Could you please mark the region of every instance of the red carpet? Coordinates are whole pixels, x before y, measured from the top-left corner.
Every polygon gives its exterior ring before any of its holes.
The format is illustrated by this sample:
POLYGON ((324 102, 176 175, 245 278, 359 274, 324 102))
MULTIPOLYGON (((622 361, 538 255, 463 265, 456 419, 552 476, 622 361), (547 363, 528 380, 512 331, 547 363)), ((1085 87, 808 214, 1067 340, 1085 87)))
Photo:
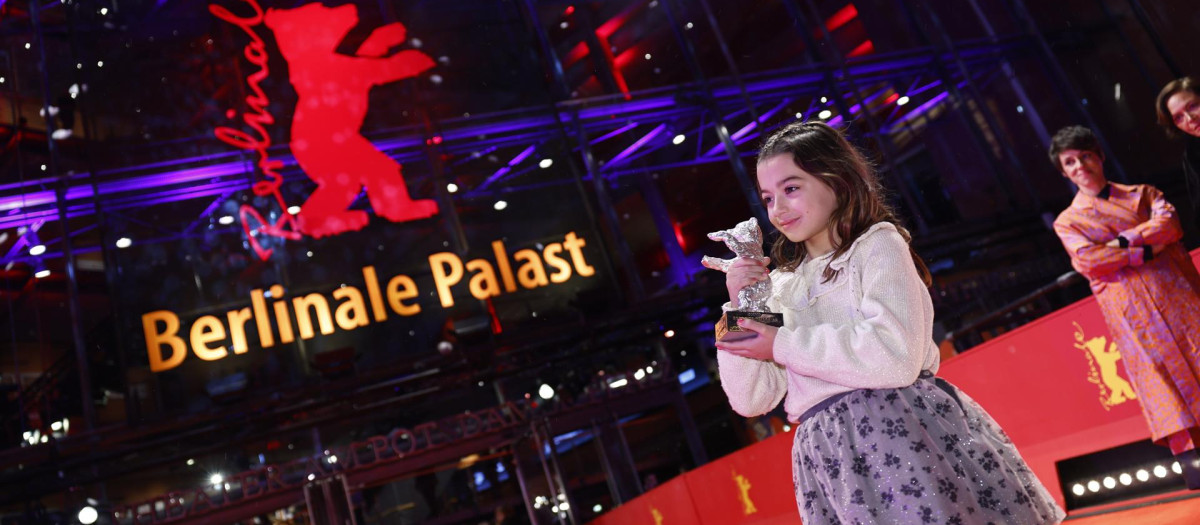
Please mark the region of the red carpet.
POLYGON ((1066 522, 1072 525, 1134 525, 1141 524, 1164 525, 1192 525, 1200 523, 1200 492, 1179 492, 1161 496, 1151 499, 1115 504, 1109 511, 1088 509, 1081 509, 1072 513, 1066 522))

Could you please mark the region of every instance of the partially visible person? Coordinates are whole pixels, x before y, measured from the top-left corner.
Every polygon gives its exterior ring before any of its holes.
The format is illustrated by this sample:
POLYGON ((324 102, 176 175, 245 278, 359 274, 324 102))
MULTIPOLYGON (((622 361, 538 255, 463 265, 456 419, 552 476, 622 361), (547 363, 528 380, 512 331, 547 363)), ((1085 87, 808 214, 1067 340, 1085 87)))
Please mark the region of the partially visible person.
POLYGON ((1183 172, 1189 200, 1197 225, 1200 226, 1200 83, 1190 77, 1184 77, 1172 81, 1165 85, 1157 97, 1156 106, 1158 123, 1163 127, 1169 137, 1186 139, 1186 143, 1183 161, 1183 172))
POLYGON ((1071 205, 1055 219, 1054 229, 1070 256, 1074 268, 1087 277, 1110 332, 1121 355, 1155 443, 1169 447, 1181 463, 1188 488, 1200 490, 1200 461, 1195 448, 1200 442, 1200 276, 1180 241, 1183 234, 1175 209, 1154 186, 1112 184, 1105 179, 1103 166, 1104 158, 1095 134, 1086 127, 1072 126, 1059 130, 1053 138, 1048 156, 1057 169, 1079 189, 1071 205))

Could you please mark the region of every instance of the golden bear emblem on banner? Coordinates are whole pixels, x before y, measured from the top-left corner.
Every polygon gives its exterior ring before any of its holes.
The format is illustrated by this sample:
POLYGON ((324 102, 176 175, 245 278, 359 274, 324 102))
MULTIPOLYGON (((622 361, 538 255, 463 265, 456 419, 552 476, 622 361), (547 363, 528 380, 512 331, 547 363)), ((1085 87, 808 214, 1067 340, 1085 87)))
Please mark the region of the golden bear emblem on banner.
POLYGON ((1077 322, 1073 322, 1076 330, 1074 335, 1075 341, 1074 346, 1083 351, 1088 361, 1089 367, 1088 381, 1098 386, 1100 403, 1107 412, 1112 407, 1133 399, 1138 398, 1130 383, 1118 374, 1117 362, 1122 358, 1116 347, 1116 343, 1109 341, 1104 335, 1088 339, 1085 335, 1082 328, 1077 322))
POLYGON ((743 509, 744 515, 750 515, 757 512, 757 508, 749 496, 749 491, 752 486, 749 480, 735 471, 732 471, 732 477, 739 491, 739 498, 743 505, 743 509))

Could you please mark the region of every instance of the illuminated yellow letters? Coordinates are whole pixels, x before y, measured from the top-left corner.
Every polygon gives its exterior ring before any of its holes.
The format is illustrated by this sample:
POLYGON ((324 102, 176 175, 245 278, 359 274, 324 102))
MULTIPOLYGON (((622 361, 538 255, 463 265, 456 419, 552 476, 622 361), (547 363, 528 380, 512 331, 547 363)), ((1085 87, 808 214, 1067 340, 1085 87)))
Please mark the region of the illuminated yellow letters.
POLYGON ((549 276, 551 282, 556 283, 561 283, 567 281, 571 276, 572 272, 570 264, 556 255, 562 252, 562 245, 558 243, 553 243, 546 246, 543 251, 543 255, 547 264, 558 270, 549 276))
POLYGON ((334 291, 333 297, 340 300, 345 298, 345 301, 338 305, 335 314, 336 323, 341 329, 349 331, 362 326, 367 326, 370 322, 361 292, 356 287, 348 286, 334 291))
POLYGON ((518 270, 517 275, 519 282, 526 290, 548 285, 546 273, 541 259, 535 250, 523 249, 514 254, 515 259, 521 261, 525 261, 518 270))
POLYGON ((494 271, 490 263, 483 259, 475 259, 466 264, 467 269, 473 272, 478 272, 470 279, 470 292, 475 299, 483 300, 495 296, 500 295, 501 291, 494 271))
POLYGON ((224 326, 217 317, 209 315, 198 318, 193 324, 190 331, 190 339, 193 352, 200 358, 207 361, 219 360, 228 354, 224 345, 211 349, 207 344, 218 341, 223 341, 226 335, 224 326))
POLYGON ((445 308, 452 307, 455 303, 449 287, 461 281, 463 273, 462 263, 458 256, 448 251, 431 255, 428 259, 441 305, 445 308))
POLYGON ((172 312, 163 310, 147 313, 142 316, 144 331, 150 366, 152 372, 161 372, 178 366, 186 357, 187 349, 183 340, 176 335, 179 329, 180 325, 178 316, 172 312), (162 349, 163 343, 169 345, 172 351, 170 358, 164 359, 162 349), (157 329, 157 325, 160 321, 166 325, 161 333, 157 329))
POLYGON ((315 336, 309 310, 311 308, 315 309, 322 334, 327 335, 333 333, 334 329, 328 302, 322 294, 313 293, 306 296, 293 298, 293 304, 301 339, 310 339, 315 336))
POLYGON ((421 308, 419 303, 415 303, 411 305, 404 304, 405 300, 416 298, 419 293, 415 283, 412 278, 405 275, 399 275, 392 278, 387 285, 387 294, 389 303, 392 309, 398 314, 404 316, 411 316, 420 312, 421 308))

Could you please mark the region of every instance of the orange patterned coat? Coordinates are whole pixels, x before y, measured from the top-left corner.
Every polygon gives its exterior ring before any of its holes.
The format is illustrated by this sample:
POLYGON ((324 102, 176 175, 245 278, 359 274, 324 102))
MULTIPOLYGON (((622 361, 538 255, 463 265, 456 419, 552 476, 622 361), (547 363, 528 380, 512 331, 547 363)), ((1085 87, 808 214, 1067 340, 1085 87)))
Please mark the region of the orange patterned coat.
POLYGON ((1110 184, 1108 198, 1094 197, 1078 192, 1073 202, 1054 222, 1054 228, 1070 255, 1074 268, 1088 278, 1112 337, 1116 342, 1155 442, 1165 445, 1167 435, 1200 425, 1200 276, 1180 241, 1182 230, 1174 208, 1153 186, 1110 184), (1148 261, 1144 260, 1144 245, 1166 245, 1165 249, 1148 261), (1130 241, 1129 249, 1105 246, 1119 235, 1130 241))

